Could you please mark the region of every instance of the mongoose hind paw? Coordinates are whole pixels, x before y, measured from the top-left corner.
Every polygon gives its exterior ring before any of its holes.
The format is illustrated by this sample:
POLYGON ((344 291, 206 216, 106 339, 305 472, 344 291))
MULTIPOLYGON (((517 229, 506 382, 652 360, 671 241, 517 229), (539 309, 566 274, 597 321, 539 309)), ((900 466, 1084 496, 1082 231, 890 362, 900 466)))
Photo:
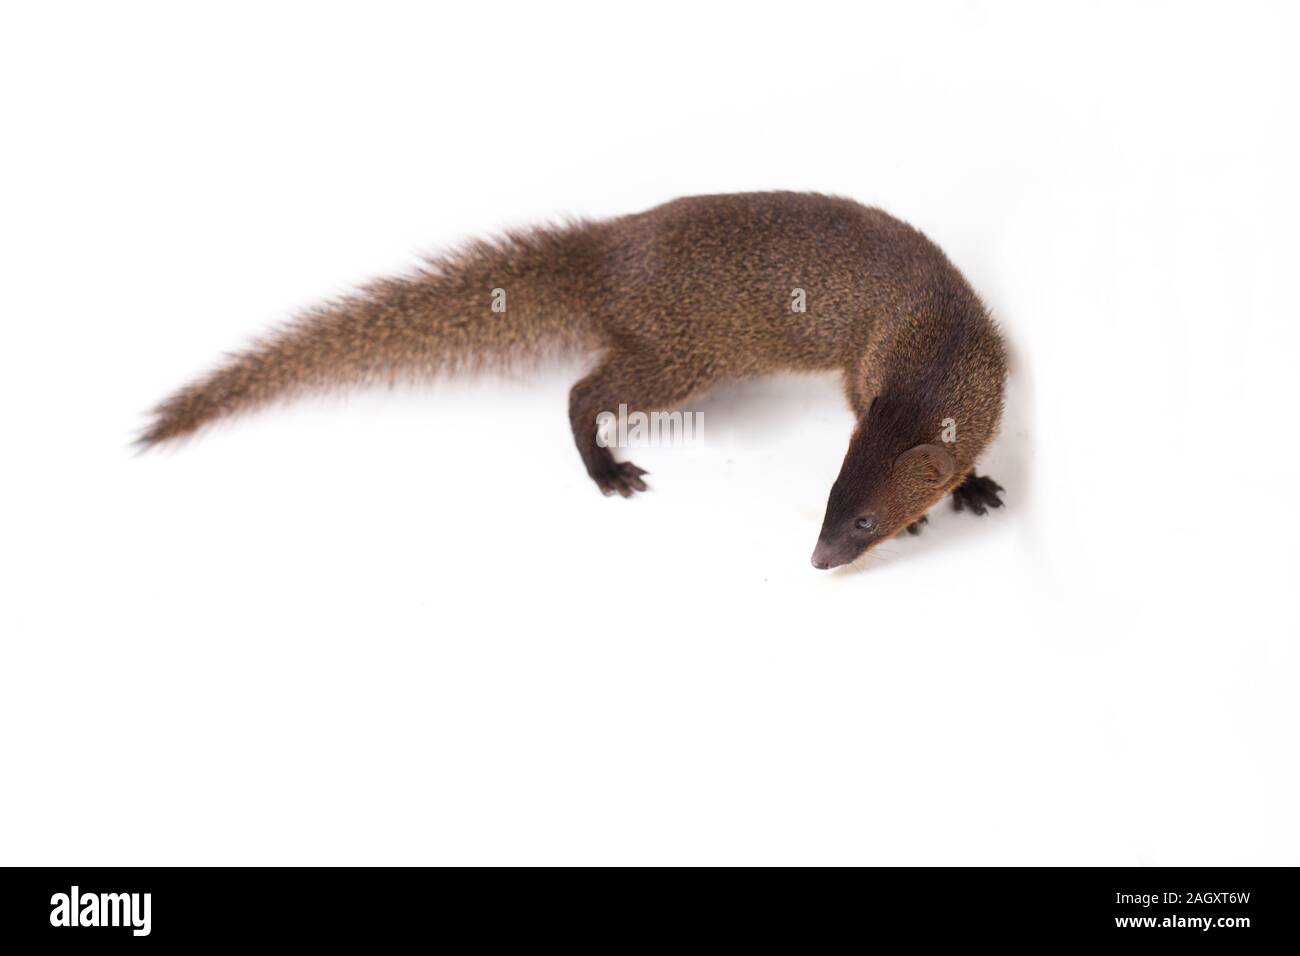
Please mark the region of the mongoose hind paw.
POLYGON ((630 462, 613 462, 609 470, 592 476, 603 494, 607 496, 617 493, 625 498, 631 497, 636 491, 644 492, 650 489, 642 479, 648 472, 630 462))
POLYGON ((998 495, 1005 490, 989 477, 979 477, 973 471, 952 492, 954 510, 961 511, 968 508, 977 515, 986 515, 988 509, 1002 507, 1004 503, 998 495))

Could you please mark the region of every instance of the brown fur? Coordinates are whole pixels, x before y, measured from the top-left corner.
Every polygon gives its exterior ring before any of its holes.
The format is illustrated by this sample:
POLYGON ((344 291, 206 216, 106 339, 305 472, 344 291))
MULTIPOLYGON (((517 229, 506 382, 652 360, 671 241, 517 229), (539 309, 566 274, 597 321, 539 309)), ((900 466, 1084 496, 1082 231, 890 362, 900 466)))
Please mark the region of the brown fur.
POLYGON ((147 446, 189 434, 210 421, 308 390, 409 378, 536 357, 554 351, 597 351, 601 361, 571 392, 570 415, 576 442, 590 475, 606 493, 644 491, 643 472, 596 444, 596 415, 625 403, 630 411, 675 407, 719 383, 785 370, 842 369, 846 394, 859 420, 829 502, 815 564, 841 564, 910 524, 971 475, 975 459, 994 435, 1001 413, 1005 364, 1002 341, 974 292, 940 250, 918 231, 879 210, 818 194, 759 193, 683 198, 635 215, 514 234, 436 259, 409 277, 386 280, 306 314, 165 401, 139 441, 147 446), (491 312, 492 289, 506 290, 506 313, 491 312), (957 441, 941 443, 942 420, 956 420, 957 441), (790 309, 795 288, 806 290, 806 313, 790 309), (866 535, 853 524, 868 512, 875 525, 866 535), (903 455, 920 444, 939 449, 934 454, 903 455))
POLYGON ((580 305, 596 296, 597 253, 589 224, 577 223, 565 227, 510 234, 495 242, 473 242, 459 251, 428 261, 412 275, 374 282, 349 297, 315 308, 238 353, 225 364, 171 396, 154 410, 152 423, 137 441, 146 447, 188 435, 211 421, 310 391, 324 391, 344 386, 424 378, 440 373, 500 367, 541 359, 547 354, 587 350, 600 347, 591 321, 580 305), (505 288, 507 312, 491 312, 492 289, 505 288))

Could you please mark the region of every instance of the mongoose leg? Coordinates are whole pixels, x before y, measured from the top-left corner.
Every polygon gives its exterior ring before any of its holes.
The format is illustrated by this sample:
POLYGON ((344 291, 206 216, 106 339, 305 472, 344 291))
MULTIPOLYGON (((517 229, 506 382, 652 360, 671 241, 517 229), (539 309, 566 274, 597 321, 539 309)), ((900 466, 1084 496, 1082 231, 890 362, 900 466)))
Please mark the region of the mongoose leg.
POLYGON ((907 526, 906 530, 911 536, 919 535, 924 525, 928 524, 928 516, 923 515, 914 522, 907 526))
POLYGON ((573 387, 570 394, 570 419, 576 445, 589 475, 605 495, 618 494, 626 498, 649 488, 641 477, 648 473, 630 462, 618 462, 609 447, 602 446, 598 440, 598 417, 603 413, 619 414, 620 406, 625 406, 628 413, 661 409, 684 397, 661 369, 644 367, 625 355, 611 355, 597 368, 573 387))
POLYGON ((1005 490, 988 476, 980 477, 973 471, 951 492, 955 510, 960 511, 967 507, 977 515, 984 515, 988 508, 997 508, 1004 505, 998 494, 1005 490))

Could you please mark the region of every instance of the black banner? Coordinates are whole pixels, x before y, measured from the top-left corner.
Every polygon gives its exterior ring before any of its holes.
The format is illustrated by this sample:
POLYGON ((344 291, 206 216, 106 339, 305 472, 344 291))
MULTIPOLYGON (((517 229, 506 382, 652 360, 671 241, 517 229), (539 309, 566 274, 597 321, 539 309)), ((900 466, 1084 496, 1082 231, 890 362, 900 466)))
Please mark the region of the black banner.
POLYGON ((52 868, 5 870, 0 916, 6 939, 40 945, 73 943, 94 948, 186 943, 311 942, 366 945, 415 939, 441 940, 448 931, 493 943, 504 931, 546 943, 569 941, 679 945, 759 939, 766 943, 813 944, 839 940, 996 941, 1203 945, 1233 949, 1263 943, 1293 946, 1300 937, 1294 869, 890 869, 836 870, 816 874, 709 874, 697 888, 692 874, 674 874, 655 889, 656 874, 606 875, 594 889, 580 870, 561 877, 515 874, 520 889, 504 894, 499 886, 509 875, 422 869, 52 868))

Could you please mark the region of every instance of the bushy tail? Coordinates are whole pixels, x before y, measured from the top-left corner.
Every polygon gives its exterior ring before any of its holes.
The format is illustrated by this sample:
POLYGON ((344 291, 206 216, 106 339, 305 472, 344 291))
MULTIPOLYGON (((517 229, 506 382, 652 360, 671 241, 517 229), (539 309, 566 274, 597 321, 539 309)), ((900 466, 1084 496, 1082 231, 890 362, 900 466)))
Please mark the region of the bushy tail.
POLYGON ((597 257, 592 226, 581 224, 510 234, 495 242, 476 242, 455 253, 431 260, 410 276, 378 281, 347 297, 307 312, 165 400, 152 413, 152 421, 136 442, 145 448, 193 433, 209 422, 303 393, 350 385, 420 379, 444 371, 507 366, 598 346, 591 317, 597 289, 597 257))

